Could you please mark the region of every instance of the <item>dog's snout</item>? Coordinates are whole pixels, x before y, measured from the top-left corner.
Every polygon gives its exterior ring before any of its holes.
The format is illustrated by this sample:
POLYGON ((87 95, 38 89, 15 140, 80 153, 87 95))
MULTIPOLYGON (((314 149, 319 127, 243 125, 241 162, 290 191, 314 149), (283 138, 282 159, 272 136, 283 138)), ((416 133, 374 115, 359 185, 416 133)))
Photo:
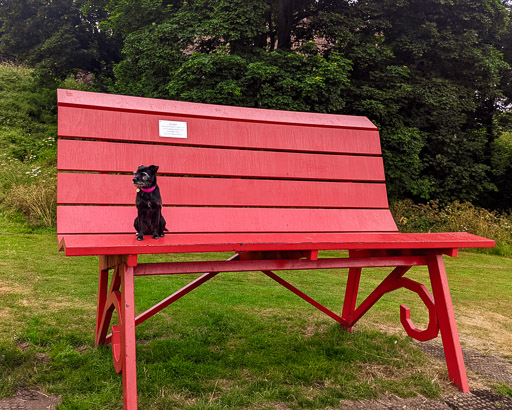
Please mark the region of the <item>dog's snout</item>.
POLYGON ((137 180, 137 179, 135 176, 132 180, 134 184, 137 180))

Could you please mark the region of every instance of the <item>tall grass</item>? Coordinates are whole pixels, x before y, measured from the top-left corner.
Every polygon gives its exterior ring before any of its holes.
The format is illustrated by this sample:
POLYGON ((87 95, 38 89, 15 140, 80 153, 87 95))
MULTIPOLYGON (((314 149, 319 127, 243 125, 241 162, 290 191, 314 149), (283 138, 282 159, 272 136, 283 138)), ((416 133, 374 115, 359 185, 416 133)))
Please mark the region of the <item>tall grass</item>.
POLYGON ((461 203, 456 201, 444 207, 440 206, 439 202, 431 201, 426 204, 415 204, 410 200, 396 201, 391 206, 391 211, 401 232, 466 232, 496 240, 496 248, 482 248, 482 252, 492 253, 504 256, 512 256, 512 214, 486 210, 468 203, 461 203))
MULTIPOLYGON (((44 88, 39 85, 33 75, 33 70, 4 62, 0 67, 0 213, 11 220, 20 220, 29 227, 51 227, 55 226, 56 156, 57 113, 56 94, 55 88, 44 88)), ((87 87, 71 78, 58 85, 63 88, 74 89, 87 89, 87 87)))
POLYGON ((15 209, 25 216, 27 222, 31 225, 41 225, 45 227, 51 227, 55 225, 56 221, 56 192, 54 182, 46 183, 44 181, 29 185, 22 185, 14 184, 11 188, 8 195, 5 197, 4 204, 8 207, 15 209))

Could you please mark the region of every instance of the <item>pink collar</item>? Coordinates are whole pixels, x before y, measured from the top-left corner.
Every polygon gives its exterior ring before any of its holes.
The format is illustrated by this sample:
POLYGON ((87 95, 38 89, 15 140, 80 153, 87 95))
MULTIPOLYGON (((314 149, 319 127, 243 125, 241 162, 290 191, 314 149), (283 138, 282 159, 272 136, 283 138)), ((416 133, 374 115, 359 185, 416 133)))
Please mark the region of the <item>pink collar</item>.
POLYGON ((140 188, 140 190, 142 190, 143 192, 150 193, 152 192, 156 189, 156 185, 152 186, 154 187, 148 188, 140 188))

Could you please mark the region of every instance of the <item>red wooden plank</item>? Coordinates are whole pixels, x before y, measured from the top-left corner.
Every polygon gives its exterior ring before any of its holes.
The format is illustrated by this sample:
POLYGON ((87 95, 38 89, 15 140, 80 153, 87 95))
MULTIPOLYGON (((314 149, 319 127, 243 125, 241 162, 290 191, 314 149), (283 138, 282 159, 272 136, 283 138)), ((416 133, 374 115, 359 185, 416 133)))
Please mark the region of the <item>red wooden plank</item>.
POLYGON ((365 117, 285 111, 238 107, 185 102, 108 94, 58 89, 57 94, 59 106, 92 107, 103 109, 111 109, 125 111, 180 115, 185 116, 194 116, 204 118, 227 118, 239 121, 254 121, 308 125, 315 125, 376 130, 376 126, 365 117))
POLYGON ((135 268, 135 276, 167 275, 172 274, 188 274, 210 272, 234 272, 273 270, 271 271, 287 270, 341 269, 359 267, 383 267, 410 266, 426 265, 427 261, 426 256, 399 256, 395 257, 355 258, 322 258, 318 260, 296 259, 269 259, 218 261, 180 262, 148 263, 138 264, 135 268))
POLYGON ((113 234, 97 235, 57 235, 61 249, 65 249, 67 255, 111 255, 194 252, 222 252, 296 250, 330 250, 335 249, 346 250, 385 249, 438 249, 476 247, 493 247, 495 242, 491 240, 462 232, 464 233, 425 233, 419 234, 403 233, 250 233, 208 234, 169 234, 157 240, 148 239, 141 242, 137 241, 134 234, 117 235, 113 234))
POLYGON ((58 140, 58 169, 71 171, 134 172, 140 164, 154 164, 160 166, 159 173, 164 174, 252 177, 261 178, 311 179, 367 181, 385 181, 382 157, 374 157, 277 152, 169 146, 66 140, 58 140))
MULTIPOLYGON (((161 211, 166 220, 169 232, 176 233, 182 233, 207 232, 211 233, 230 232, 362 232, 366 231, 379 232, 397 231, 396 225, 389 210, 381 209, 368 210, 363 209, 255 208, 234 208, 178 207, 174 208, 166 207, 161 211)), ((57 210, 58 228, 58 233, 135 233, 133 226, 133 221, 136 216, 136 206, 130 207, 106 206, 59 206, 57 210)))
POLYGON ((166 115, 65 107, 59 107, 59 117, 58 136, 63 137, 150 142, 161 144, 175 144, 262 149, 319 152, 348 153, 375 155, 381 155, 379 134, 377 130, 362 130, 358 129, 323 127, 305 125, 235 121, 224 118, 215 119, 166 115), (187 122, 187 138, 159 137, 159 120, 187 122))
MULTIPOLYGON (((295 181, 219 178, 157 177, 164 205, 193 206, 240 206, 283 207, 366 208, 387 208, 388 204, 385 184, 308 181, 295 181)), ((135 189, 132 183, 132 175, 87 174, 69 173, 59 173, 57 202, 60 204, 133 205, 135 200, 135 189)))

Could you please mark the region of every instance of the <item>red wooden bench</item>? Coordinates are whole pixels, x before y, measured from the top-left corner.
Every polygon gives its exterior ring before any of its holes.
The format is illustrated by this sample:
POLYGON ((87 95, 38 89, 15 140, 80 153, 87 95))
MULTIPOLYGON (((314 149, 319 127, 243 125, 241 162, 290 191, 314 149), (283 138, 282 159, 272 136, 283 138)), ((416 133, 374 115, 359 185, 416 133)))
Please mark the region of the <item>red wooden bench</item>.
POLYGON ((221 272, 261 271, 349 329, 386 293, 403 287, 419 295, 429 310, 429 324, 425 330, 418 330, 411 321, 409 308, 400 306, 401 321, 408 335, 422 341, 436 337, 440 329, 450 379, 465 393, 469 389, 442 255, 456 256, 459 247, 494 247, 494 241, 466 233, 400 234, 388 208, 383 164, 378 130, 368 119, 361 117, 263 110, 58 90, 58 246, 68 255, 99 255, 99 284, 96 333, 96 345, 111 343, 115 369, 123 375, 124 405, 129 410, 137 407, 135 326, 221 272), (137 241, 132 223, 136 214, 132 174, 140 164, 160 166, 158 180, 164 203, 163 214, 170 232, 163 238, 137 241), (348 268, 348 280, 341 314, 327 309, 275 274, 279 270, 325 269, 348 268), (136 317, 134 302, 134 276, 201 272, 199 278, 136 317), (229 260, 138 264, 138 254, 228 251, 235 253, 229 260), (391 267, 391 272, 367 299, 356 305, 362 267, 391 267), (418 265, 427 265, 433 295, 421 284, 405 277, 410 268, 418 265), (349 250, 338 258, 318 258, 318 250, 349 250), (119 321, 108 335, 114 309, 119 321))

